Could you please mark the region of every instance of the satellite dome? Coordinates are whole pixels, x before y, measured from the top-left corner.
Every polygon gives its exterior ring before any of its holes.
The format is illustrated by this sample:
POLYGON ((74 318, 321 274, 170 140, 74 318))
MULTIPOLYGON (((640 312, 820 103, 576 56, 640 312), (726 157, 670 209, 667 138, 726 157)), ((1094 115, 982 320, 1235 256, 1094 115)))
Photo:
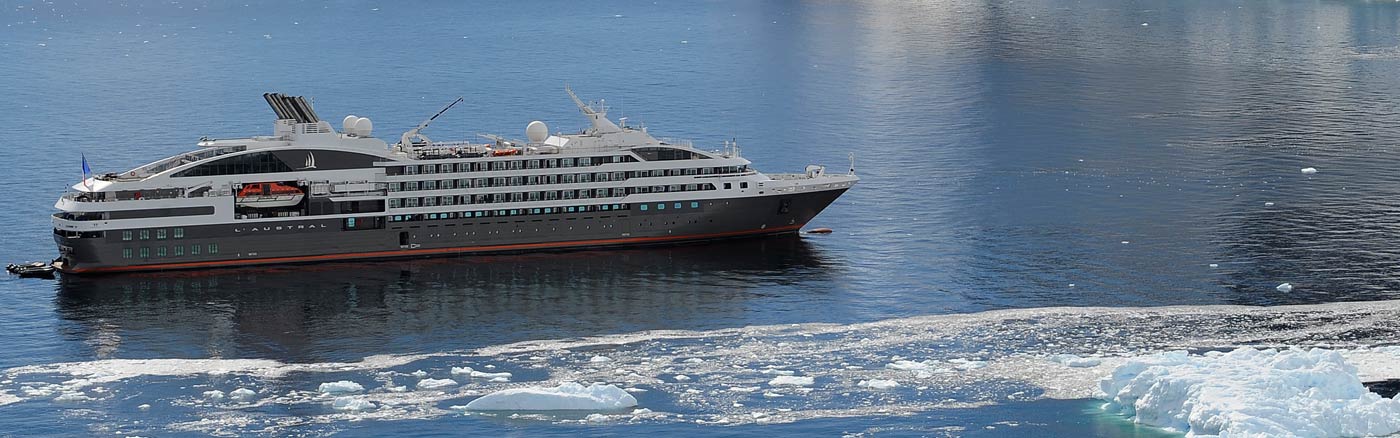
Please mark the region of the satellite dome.
POLYGON ((354 130, 356 134, 361 137, 370 137, 372 132, 372 121, 368 118, 359 118, 355 123, 354 130))
POLYGON ((347 115, 343 121, 343 126, 342 133, 348 134, 353 133, 356 121, 360 118, 354 115, 347 115))
POLYGON ((526 132, 528 140, 532 143, 540 143, 547 139, 549 135, 547 125, 540 121, 532 121, 527 125, 526 132))

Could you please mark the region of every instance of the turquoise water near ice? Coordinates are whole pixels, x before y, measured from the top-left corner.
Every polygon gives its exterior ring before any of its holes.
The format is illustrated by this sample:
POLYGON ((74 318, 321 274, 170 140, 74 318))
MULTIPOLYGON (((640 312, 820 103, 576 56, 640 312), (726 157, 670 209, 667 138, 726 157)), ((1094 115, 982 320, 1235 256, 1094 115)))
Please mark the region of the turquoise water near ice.
MULTIPOLYGON (((518 137, 531 119, 568 132, 585 125, 562 90, 565 83, 657 134, 711 146, 736 137, 760 171, 794 172, 813 162, 844 170, 851 152, 863 181, 812 222, 836 233, 666 248, 361 263, 46 280, 0 278, 0 368, 72 362, 103 372, 108 359, 268 359, 284 365, 347 362, 388 354, 391 364, 350 371, 209 374, 211 362, 183 363, 190 374, 136 376, 83 388, 90 401, 61 402, 48 395, 0 405, 0 435, 197 435, 211 433, 282 435, 603 434, 968 436, 1045 435, 1149 436, 1160 433, 1093 412, 1093 401, 1040 396, 1044 380, 1009 373, 957 382, 913 383, 892 395, 863 390, 831 372, 843 362, 878 369, 894 355, 997 361, 1020 354, 1127 352, 1196 344, 1187 335, 1158 343, 1146 333, 1031 326, 1000 338, 999 309, 1306 304, 1395 300, 1400 179, 1400 5, 1380 2, 1112 1, 1078 2, 386 2, 1 2, 0 11, 0 153, 7 196, 1 254, 6 262, 52 258, 49 216, 55 198, 79 177, 79 153, 98 171, 119 171, 190 149, 199 138, 268 134, 272 115, 258 95, 271 91, 310 96, 322 117, 369 116, 381 137, 395 137, 458 96, 467 100, 429 128, 433 139, 467 138, 484 131, 518 137), (449 367, 488 362, 515 371, 518 381, 550 381, 588 367, 584 352, 553 352, 540 361, 479 351, 511 343, 637 333, 673 329, 697 335, 647 337, 642 345, 587 346, 605 355, 640 347, 619 365, 660 380, 638 399, 667 418, 578 423, 576 418, 495 418, 450 409, 497 385, 470 381, 453 398, 418 394, 401 408, 357 415, 334 412, 322 399, 297 395, 324 381, 350 377, 374 388, 411 383, 418 368, 444 379, 449 367), (764 358, 758 348, 779 342, 765 334, 744 342, 706 342, 736 328, 799 325, 792 336, 820 336, 822 322, 847 326, 906 318, 912 328, 975 320, 935 343, 886 345, 882 332, 828 364, 817 353, 764 358), (739 400, 725 388, 767 381, 744 373, 770 365, 823 376, 811 394, 739 400), (688 366, 647 368, 643 357, 677 351, 734 361, 735 371, 707 366, 696 370, 723 384, 686 386, 666 379, 688 366), (251 407, 200 400, 200 392, 255 387, 265 402, 251 407)), ((1347 326, 1347 316, 1310 321, 1315 330, 1241 310, 1236 318, 1190 320, 1200 338, 1297 344, 1390 342, 1390 328, 1347 326)), ((0 390, 20 395, 26 383, 59 383, 72 375, 7 375, 0 390)), ((1088 318, 1113 318, 1114 310, 1091 310, 1088 318)))

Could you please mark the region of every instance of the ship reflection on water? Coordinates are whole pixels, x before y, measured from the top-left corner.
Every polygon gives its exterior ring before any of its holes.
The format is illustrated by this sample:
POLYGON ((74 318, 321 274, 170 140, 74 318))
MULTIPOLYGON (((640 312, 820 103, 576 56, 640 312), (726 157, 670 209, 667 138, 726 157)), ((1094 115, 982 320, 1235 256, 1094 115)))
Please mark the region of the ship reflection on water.
POLYGON ((823 254, 797 234, 670 247, 326 264, 88 277, 65 277, 60 284, 56 308, 62 320, 61 333, 81 339, 99 357, 265 357, 294 362, 303 361, 352 360, 374 354, 457 350, 512 341, 580 336, 654 329, 703 329, 765 322, 764 302, 793 294, 806 301, 829 290, 811 285, 828 281, 830 267, 823 254))

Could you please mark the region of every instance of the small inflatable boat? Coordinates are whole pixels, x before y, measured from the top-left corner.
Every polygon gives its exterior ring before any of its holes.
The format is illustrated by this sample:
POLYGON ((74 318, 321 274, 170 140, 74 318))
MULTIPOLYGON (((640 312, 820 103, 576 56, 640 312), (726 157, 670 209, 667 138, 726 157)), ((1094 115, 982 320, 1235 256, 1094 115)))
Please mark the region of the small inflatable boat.
POLYGON ((50 264, 41 262, 29 262, 31 263, 13 264, 7 265, 7 271, 21 277, 29 277, 54 278, 55 267, 50 264))

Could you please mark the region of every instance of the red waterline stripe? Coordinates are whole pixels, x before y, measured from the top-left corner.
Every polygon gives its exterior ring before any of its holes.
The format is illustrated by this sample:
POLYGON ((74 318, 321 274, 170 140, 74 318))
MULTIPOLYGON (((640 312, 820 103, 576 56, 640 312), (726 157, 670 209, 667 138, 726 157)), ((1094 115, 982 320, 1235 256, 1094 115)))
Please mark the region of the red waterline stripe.
POLYGON ((799 229, 803 225, 793 225, 767 229, 705 234, 589 240, 558 243, 537 243, 466 247, 387 251, 299 256, 195 262, 92 268, 81 268, 64 271, 71 273, 101 273, 201 267, 217 267, 222 266, 335 260, 454 253, 462 253, 524 249, 540 249, 630 243, 657 242, 679 240, 730 237, 753 234, 776 233, 799 229))

